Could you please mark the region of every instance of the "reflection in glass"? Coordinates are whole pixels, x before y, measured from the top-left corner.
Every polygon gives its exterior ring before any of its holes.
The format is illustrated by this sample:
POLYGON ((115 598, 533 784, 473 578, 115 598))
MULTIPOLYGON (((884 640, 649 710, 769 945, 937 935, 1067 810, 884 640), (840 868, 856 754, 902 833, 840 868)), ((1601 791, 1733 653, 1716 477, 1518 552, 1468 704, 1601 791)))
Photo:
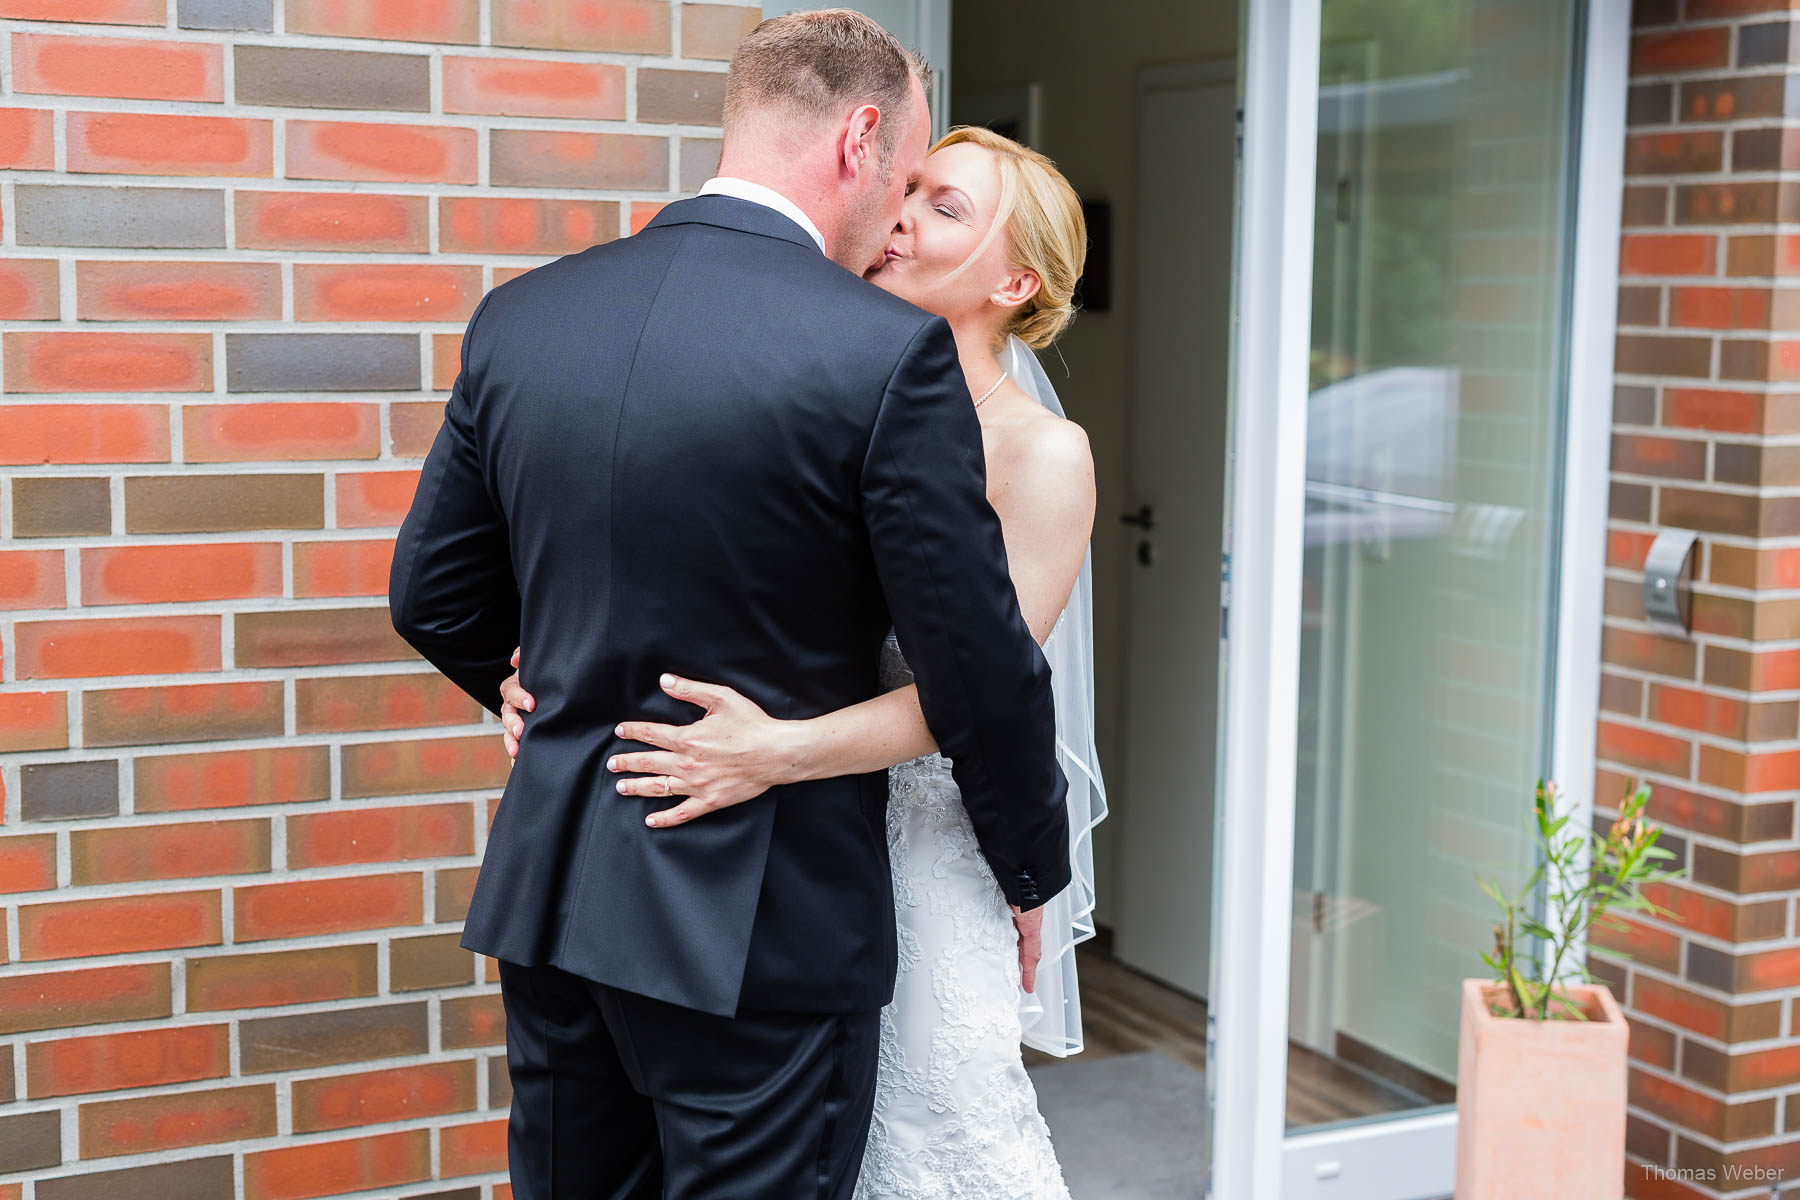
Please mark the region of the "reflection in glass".
POLYGON ((1297 1128, 1454 1103, 1460 979, 1487 973, 1478 956, 1491 939, 1492 915, 1474 874, 1515 881, 1530 870, 1532 849, 1524 816, 1547 753, 1556 545, 1577 17, 1572 0, 1324 0, 1299 716, 1288 1126, 1297 1128))

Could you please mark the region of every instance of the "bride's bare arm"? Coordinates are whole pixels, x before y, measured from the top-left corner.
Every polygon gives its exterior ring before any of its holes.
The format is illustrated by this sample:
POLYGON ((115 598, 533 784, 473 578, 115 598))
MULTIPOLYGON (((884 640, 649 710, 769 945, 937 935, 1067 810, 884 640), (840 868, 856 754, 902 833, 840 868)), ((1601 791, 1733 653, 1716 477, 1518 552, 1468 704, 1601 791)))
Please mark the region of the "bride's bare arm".
MULTIPOLYGON (((649 814, 646 821, 661 828, 758 796, 776 784, 876 771, 938 749, 923 717, 914 684, 818 717, 793 721, 776 720, 733 688, 674 676, 664 676, 665 691, 705 709, 703 717, 685 726, 626 720, 619 727, 620 736, 658 749, 613 755, 608 768, 633 775, 619 780, 618 790, 625 795, 689 797, 666 810, 649 814)), ((1035 420, 1013 437, 990 447, 990 499, 1000 517, 1009 566, 1024 620, 1040 645, 1047 638, 1074 585, 1092 530, 1095 491, 1092 460, 1085 433, 1071 421, 1035 420)), ((504 723, 509 749, 515 751, 531 701, 514 675, 502 686, 504 723)))
MULTIPOLYGON (((991 468, 991 498, 1001 520, 1008 561, 1022 615, 1040 646, 1047 638, 1070 595, 1090 538, 1095 505, 1093 467, 1085 432, 1071 421, 1035 421, 1015 454, 999 454, 991 468)), ((799 724, 806 727, 797 740, 799 778, 813 779, 878 770, 938 750, 923 717, 916 685, 910 685, 799 724)))

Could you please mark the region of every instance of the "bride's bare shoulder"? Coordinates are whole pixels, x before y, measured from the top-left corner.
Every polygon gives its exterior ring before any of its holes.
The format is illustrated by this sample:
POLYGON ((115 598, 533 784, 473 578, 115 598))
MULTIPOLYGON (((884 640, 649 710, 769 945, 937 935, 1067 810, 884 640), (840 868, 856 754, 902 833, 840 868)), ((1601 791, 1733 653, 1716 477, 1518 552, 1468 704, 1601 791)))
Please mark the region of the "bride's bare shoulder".
POLYGON ((1091 473, 1092 459, 1088 436, 1083 426, 1046 409, 1009 378, 994 398, 1006 400, 1005 410, 993 416, 1003 416, 1001 432, 1006 453, 1034 471, 1062 472, 1075 467, 1091 473))
POLYGON ((1072 522, 1091 520, 1095 488, 1095 471, 1087 433, 1079 424, 1051 412, 1009 381, 1012 393, 1005 410, 990 417, 994 427, 986 440, 990 496, 1004 516, 1019 507, 1039 515, 1061 514, 1055 518, 1072 522))

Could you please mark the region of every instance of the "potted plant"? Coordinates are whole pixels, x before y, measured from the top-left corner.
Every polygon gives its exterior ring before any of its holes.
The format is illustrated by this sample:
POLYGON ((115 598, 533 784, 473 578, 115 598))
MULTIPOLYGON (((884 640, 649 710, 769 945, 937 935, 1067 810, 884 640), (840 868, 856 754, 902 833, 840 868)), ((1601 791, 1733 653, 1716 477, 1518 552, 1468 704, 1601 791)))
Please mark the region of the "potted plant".
MULTIPOLYGON (((1568 826, 1569 816, 1554 816, 1557 785, 1539 780, 1534 813, 1541 864, 1511 900, 1485 879, 1477 881, 1502 910, 1492 954, 1481 954, 1494 978, 1463 980, 1457 1091, 1457 1200, 1615 1200, 1623 1194, 1628 1026, 1611 991, 1571 957, 1572 946, 1612 910, 1674 915, 1640 895, 1641 885, 1681 876, 1653 865, 1674 855, 1655 844, 1662 830, 1642 820, 1651 789, 1641 782, 1629 788, 1606 835, 1568 826), (1547 923, 1533 915, 1532 902, 1539 884, 1547 879, 1547 923)), ((1589 952, 1608 958, 1626 957, 1590 944, 1589 952)))

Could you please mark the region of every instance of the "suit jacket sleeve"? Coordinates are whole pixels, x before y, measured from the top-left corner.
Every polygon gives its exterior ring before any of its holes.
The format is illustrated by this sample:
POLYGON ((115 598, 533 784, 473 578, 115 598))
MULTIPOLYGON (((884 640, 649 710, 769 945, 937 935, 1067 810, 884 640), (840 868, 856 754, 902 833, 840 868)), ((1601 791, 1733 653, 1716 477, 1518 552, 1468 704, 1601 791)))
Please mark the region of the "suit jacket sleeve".
POLYGON ((863 512, 897 639, 916 680, 923 715, 951 768, 984 855, 1009 903, 1026 910, 1042 905, 1068 884, 1071 872, 1065 779, 1056 758, 1053 702, 1048 664, 1022 617, 1009 571, 999 519, 986 498, 986 468, 979 424, 947 321, 935 316, 912 340, 889 381, 876 417, 860 480, 863 512))
POLYGON ((513 670, 508 660, 520 637, 520 599, 512 568, 507 525, 482 472, 472 413, 480 382, 470 371, 470 347, 490 290, 473 312, 462 339, 460 368, 446 405, 444 421, 428 454, 412 504, 398 534, 389 583, 390 611, 395 630, 448 678, 491 712, 500 711, 499 683, 513 670))

